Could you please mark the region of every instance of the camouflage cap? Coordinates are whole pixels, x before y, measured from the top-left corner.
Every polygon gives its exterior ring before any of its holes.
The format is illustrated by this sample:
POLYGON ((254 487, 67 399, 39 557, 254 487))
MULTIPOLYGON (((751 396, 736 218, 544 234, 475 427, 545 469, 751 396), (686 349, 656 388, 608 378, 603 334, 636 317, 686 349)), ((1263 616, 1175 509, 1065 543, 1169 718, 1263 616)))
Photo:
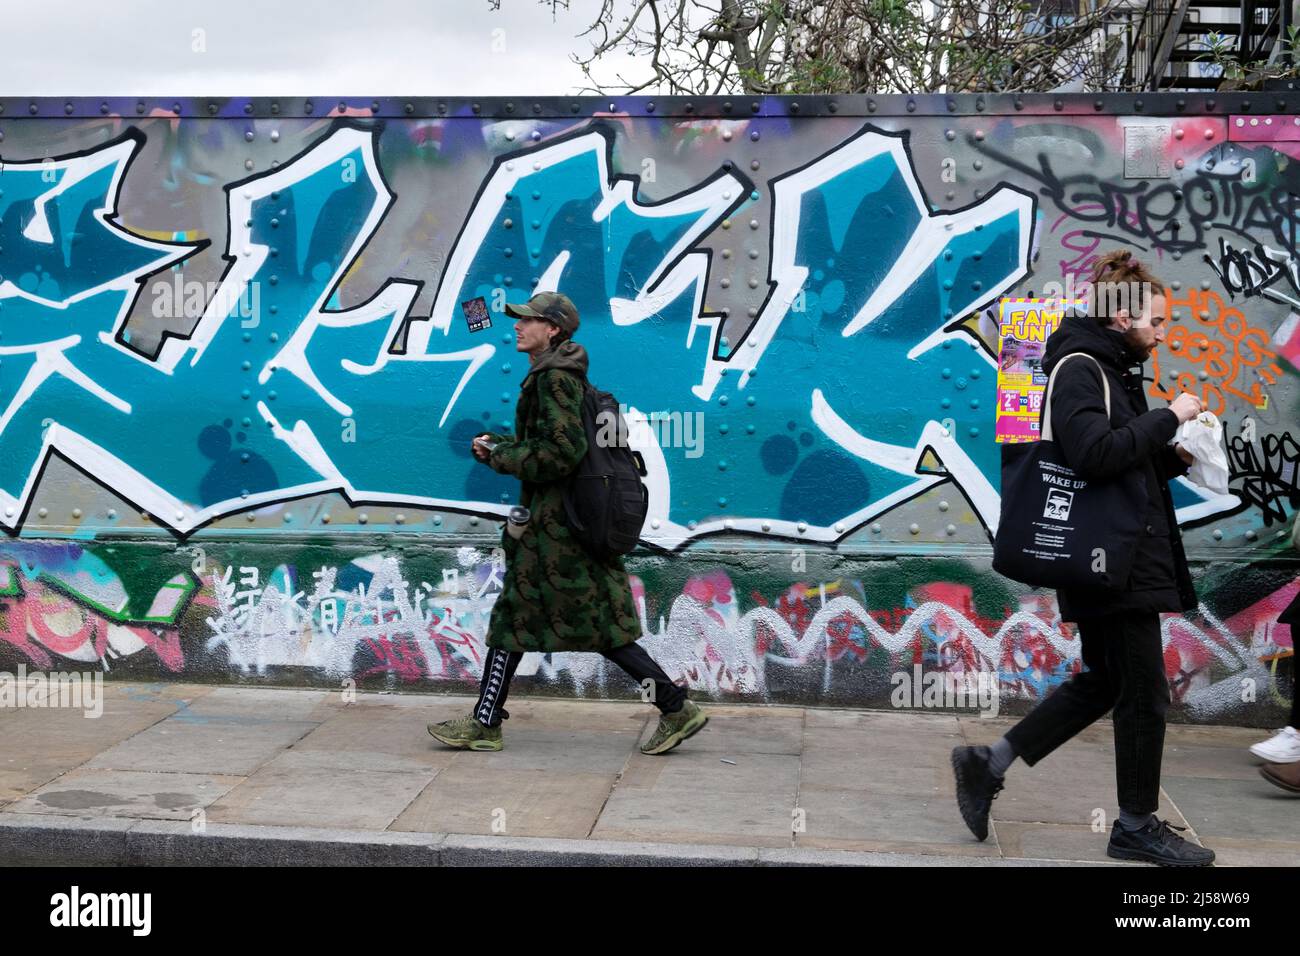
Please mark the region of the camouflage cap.
POLYGON ((572 336, 579 326, 579 315, 571 300, 562 293, 549 291, 536 293, 524 304, 505 304, 505 313, 516 318, 526 317, 542 319, 553 323, 572 336))

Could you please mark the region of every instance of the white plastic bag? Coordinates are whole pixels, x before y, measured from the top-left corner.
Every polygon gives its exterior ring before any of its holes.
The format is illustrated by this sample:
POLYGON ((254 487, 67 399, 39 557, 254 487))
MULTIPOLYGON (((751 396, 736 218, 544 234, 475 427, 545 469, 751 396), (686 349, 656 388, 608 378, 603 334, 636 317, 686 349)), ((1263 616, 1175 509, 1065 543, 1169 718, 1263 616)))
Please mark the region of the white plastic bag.
POLYGON ((1222 425, 1213 413, 1204 411, 1195 418, 1183 424, 1176 437, 1177 443, 1195 458, 1186 477, 1195 484, 1219 494, 1227 494, 1229 477, 1228 461, 1222 445, 1222 425))

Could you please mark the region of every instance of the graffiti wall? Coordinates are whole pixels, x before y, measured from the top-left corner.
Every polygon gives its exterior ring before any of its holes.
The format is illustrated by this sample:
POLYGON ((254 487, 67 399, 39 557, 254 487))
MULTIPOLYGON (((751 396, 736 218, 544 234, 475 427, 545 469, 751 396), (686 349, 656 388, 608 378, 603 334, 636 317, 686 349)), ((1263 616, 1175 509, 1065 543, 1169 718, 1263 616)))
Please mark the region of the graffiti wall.
MULTIPOLYGON (((556 287, 578 305, 594 383, 617 394, 648 467, 651 505, 641 549, 628 560, 648 650, 704 697, 884 706, 899 668, 994 673, 1008 698, 1030 704, 1080 667, 1077 638, 1048 594, 1002 580, 988 566, 1000 503, 994 402, 998 300, 1082 287, 1098 254, 1122 245, 1149 263, 1166 287, 1174 322, 1147 373, 1152 407, 1192 390, 1223 420, 1231 477, 1227 495, 1178 479, 1173 490, 1202 606, 1163 622, 1167 667, 1182 717, 1272 726, 1291 696, 1292 636, 1275 618, 1300 589, 1300 557, 1289 540, 1300 491, 1299 95, 953 97, 660 101, 644 98, 529 101, 0 99, 0 647, 0 663, 47 667, 78 661, 119 676, 467 690, 481 673, 484 632, 502 577, 501 524, 519 485, 473 462, 468 439, 483 430, 509 430, 528 357, 518 352, 503 306, 556 287), (489 321, 470 321, 481 297, 489 321)), ((542 694, 632 695, 598 656, 561 654, 525 660, 520 684, 542 694)))

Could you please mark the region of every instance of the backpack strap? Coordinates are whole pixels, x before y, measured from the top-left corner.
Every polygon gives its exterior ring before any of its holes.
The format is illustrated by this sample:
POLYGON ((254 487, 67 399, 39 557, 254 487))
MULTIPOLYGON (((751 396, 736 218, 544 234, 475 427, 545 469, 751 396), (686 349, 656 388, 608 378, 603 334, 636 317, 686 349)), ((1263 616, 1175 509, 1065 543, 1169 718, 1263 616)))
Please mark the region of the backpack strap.
POLYGON ((1108 421, 1110 417, 1111 409, 1109 382, 1102 367, 1095 357, 1087 353, 1081 352, 1075 352, 1065 356, 1057 364, 1049 377, 1044 403, 1043 412, 1044 427, 1041 434, 1043 441, 1052 441, 1051 406, 1052 393, 1057 373, 1066 362, 1074 357, 1081 356, 1088 358, 1097 366, 1102 382, 1105 405, 1108 421))

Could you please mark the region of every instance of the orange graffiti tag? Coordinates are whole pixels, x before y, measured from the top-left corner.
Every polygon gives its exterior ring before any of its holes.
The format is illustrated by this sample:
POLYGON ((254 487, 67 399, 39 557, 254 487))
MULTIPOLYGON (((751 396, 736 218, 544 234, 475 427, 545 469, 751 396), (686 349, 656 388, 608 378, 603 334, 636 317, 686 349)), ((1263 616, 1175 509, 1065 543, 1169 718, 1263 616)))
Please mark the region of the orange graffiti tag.
POLYGON ((1183 297, 1166 288, 1165 293, 1171 310, 1184 308, 1189 311, 1192 321, 1170 323, 1164 349, 1153 352, 1153 381, 1148 390, 1150 396, 1171 401, 1183 390, 1200 397, 1207 410, 1221 417, 1227 405, 1228 396, 1236 397, 1258 408, 1266 407, 1269 400, 1260 383, 1275 384, 1283 373, 1275 361, 1277 354, 1268 347, 1269 333, 1249 325, 1240 309, 1226 307, 1220 295, 1211 291, 1189 289, 1183 297), (1175 385, 1161 376, 1161 351, 1165 351, 1167 364, 1172 360, 1192 365, 1191 370, 1179 372, 1175 385))

